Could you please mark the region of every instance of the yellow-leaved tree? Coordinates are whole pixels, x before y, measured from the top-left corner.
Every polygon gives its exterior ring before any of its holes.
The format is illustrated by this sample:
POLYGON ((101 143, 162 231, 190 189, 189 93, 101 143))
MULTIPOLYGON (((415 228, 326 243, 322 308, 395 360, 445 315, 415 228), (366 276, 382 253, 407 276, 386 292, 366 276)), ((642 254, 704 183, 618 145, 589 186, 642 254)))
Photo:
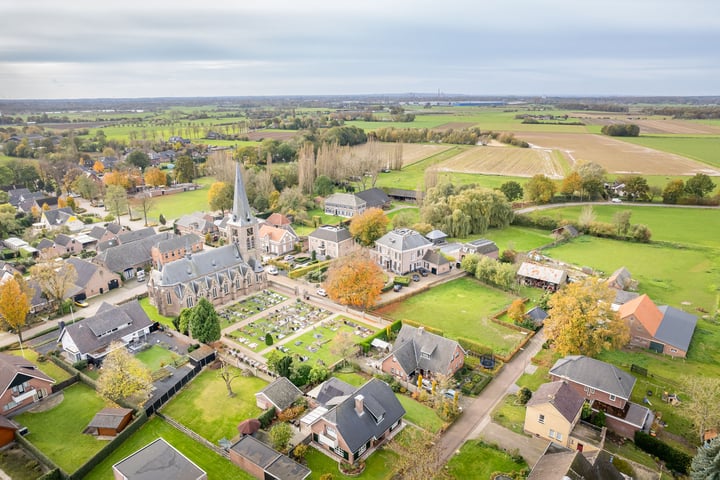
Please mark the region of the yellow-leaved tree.
POLYGON ((374 305, 381 292, 384 282, 384 275, 382 269, 363 250, 336 260, 329 268, 324 287, 331 299, 341 304, 359 308, 366 310, 374 305))
POLYGON ((103 361, 101 373, 97 381, 97 391, 103 397, 113 402, 127 399, 139 405, 146 401, 151 390, 152 384, 151 372, 144 364, 130 354, 122 343, 115 342, 110 345, 110 351, 103 361))
POLYGON ((31 306, 31 300, 26 292, 16 278, 10 278, 0 286, 0 317, 7 328, 12 328, 18 336, 19 341, 22 345, 22 329, 25 325, 28 313, 31 306))
POLYGON ((595 278, 589 278, 584 281, 575 282, 567 285, 553 295, 549 302, 549 315, 544 324, 545 335, 552 343, 554 349, 562 355, 571 355, 580 354, 592 356, 602 351, 620 348, 629 342, 629 328, 611 307, 616 292, 603 281, 595 278))
POLYGON ((389 220, 382 209, 378 208, 369 208, 362 213, 352 217, 349 228, 350 234, 360 243, 365 246, 372 246, 376 240, 383 236, 386 232, 389 220))

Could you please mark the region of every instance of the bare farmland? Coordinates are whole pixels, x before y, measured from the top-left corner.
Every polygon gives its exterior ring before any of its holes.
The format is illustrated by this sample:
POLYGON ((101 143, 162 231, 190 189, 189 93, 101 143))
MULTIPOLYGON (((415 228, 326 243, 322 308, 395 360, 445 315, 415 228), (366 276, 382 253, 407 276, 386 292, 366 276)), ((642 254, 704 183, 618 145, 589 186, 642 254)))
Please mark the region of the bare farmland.
POLYGON ((711 175, 720 175, 720 171, 696 161, 671 153, 663 152, 602 135, 584 135, 556 133, 529 133, 523 133, 523 139, 535 146, 562 151, 572 164, 578 164, 584 162, 594 162, 602 166, 610 173, 633 173, 651 175, 693 175, 697 173, 705 173, 711 175))
POLYGON ((704 124, 696 121, 655 118, 640 118, 629 116, 592 116, 587 114, 577 113, 578 117, 588 125, 606 125, 616 123, 629 124, 627 123, 637 124, 640 128, 641 134, 670 134, 693 135, 716 135, 720 134, 720 126, 704 124))
POLYGON ((551 178, 561 178, 565 175, 562 166, 550 149, 526 148, 516 148, 505 146, 478 146, 462 152, 439 165, 438 170, 444 171, 493 175, 503 175, 521 177, 530 177, 536 174, 544 174, 551 178))
MULTIPOLYGON (((403 166, 409 165, 449 149, 452 145, 415 144, 403 143, 402 148, 402 154, 403 166)), ((376 146, 379 155, 389 158, 396 146, 394 143, 378 143, 376 146)), ((368 148, 368 144, 363 144, 352 147, 358 155, 362 155, 366 153, 368 148)))

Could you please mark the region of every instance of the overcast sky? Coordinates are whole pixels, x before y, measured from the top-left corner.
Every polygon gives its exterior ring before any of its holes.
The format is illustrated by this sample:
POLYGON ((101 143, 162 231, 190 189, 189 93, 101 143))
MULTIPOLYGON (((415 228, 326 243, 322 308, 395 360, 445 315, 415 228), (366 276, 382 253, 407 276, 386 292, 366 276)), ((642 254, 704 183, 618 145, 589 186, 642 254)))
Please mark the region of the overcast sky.
POLYGON ((74 98, 117 97, 291 95, 434 92, 488 95, 720 95, 720 1, 716 0, 377 0, 217 0, 213 1, 157 0, 0 0, 0 98, 74 98))

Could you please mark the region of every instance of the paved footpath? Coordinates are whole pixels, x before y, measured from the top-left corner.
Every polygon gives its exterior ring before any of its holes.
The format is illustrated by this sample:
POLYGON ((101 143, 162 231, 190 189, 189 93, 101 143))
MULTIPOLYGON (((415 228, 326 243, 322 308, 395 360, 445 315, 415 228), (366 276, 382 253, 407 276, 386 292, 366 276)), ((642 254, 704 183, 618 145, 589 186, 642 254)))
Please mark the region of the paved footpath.
POLYGON ((477 431, 485 427, 490 421, 490 413, 497 404, 502 401, 509 389, 524 372, 530 361, 541 348, 545 340, 541 329, 527 344, 523 350, 514 357, 488 385, 476 399, 470 405, 465 408, 463 413, 459 418, 440 438, 437 444, 440 454, 440 461, 444 464, 454 455, 466 440, 477 436, 477 431))

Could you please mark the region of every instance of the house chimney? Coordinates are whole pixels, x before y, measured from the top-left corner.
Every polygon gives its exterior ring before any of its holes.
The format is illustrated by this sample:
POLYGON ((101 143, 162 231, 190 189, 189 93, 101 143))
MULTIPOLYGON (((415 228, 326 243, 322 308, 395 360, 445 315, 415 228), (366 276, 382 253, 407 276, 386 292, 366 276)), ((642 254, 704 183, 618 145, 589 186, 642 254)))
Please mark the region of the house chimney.
POLYGON ((363 395, 360 394, 355 396, 355 410, 358 415, 362 415, 364 412, 364 399, 363 395))

